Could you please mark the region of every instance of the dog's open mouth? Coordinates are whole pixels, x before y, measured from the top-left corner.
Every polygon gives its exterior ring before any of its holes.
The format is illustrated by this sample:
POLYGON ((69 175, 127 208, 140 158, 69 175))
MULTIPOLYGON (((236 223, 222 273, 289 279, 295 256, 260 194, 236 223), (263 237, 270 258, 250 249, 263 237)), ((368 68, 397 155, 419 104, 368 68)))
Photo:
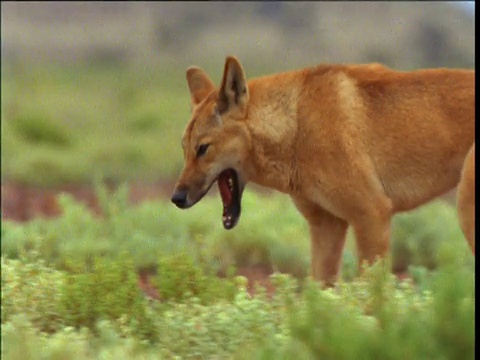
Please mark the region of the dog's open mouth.
POLYGON ((231 169, 226 169, 218 176, 218 185, 223 205, 222 221, 225 229, 232 229, 238 222, 241 210, 241 197, 243 188, 240 186, 238 176, 235 170, 231 169))

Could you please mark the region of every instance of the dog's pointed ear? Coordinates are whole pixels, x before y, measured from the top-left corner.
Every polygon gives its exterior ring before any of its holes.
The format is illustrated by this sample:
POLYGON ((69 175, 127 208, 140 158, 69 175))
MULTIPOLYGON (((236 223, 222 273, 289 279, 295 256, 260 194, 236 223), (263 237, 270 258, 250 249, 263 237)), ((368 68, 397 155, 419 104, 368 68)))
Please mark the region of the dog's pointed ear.
POLYGON ((247 104, 249 99, 249 94, 244 71, 239 61, 234 56, 227 56, 225 64, 223 77, 218 96, 218 109, 220 113, 231 112, 240 118, 246 115, 247 104))
POLYGON ((215 90, 215 86, 205 71, 198 67, 194 66, 190 66, 187 70, 186 75, 187 80, 190 91, 191 97, 192 106, 195 107, 209 95, 211 91, 215 90))

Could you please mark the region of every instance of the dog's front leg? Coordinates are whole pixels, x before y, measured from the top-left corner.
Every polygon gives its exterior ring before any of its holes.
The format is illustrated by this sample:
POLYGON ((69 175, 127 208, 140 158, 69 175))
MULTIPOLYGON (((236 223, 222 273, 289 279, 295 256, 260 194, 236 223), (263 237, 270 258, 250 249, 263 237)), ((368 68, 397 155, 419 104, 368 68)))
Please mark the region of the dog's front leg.
POLYGON ((326 286, 333 286, 337 278, 340 268, 342 251, 344 246, 348 224, 343 220, 337 217, 315 204, 303 198, 292 198, 296 206, 307 220, 309 225, 311 237, 311 262, 313 278, 322 282, 326 286))

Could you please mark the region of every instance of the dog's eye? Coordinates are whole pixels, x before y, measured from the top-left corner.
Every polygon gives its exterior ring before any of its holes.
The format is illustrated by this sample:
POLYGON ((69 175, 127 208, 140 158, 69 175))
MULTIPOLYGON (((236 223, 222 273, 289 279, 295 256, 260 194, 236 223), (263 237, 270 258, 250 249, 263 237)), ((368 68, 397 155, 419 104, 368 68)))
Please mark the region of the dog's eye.
POLYGON ((202 144, 204 145, 200 145, 197 151, 197 152, 196 156, 199 157, 203 156, 206 152, 210 144, 202 144))

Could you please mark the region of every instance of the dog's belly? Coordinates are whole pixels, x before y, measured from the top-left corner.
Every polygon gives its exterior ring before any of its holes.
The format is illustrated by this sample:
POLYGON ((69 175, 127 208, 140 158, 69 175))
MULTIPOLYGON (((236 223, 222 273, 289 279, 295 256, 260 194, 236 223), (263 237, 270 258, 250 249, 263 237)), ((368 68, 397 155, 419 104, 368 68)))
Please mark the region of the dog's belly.
POLYGON ((431 167, 416 169, 409 173, 399 174, 392 172, 380 177, 386 194, 390 199, 394 207, 394 212, 400 212, 413 209, 441 195, 454 188, 458 183, 460 177, 461 165, 453 165, 447 168, 432 169, 431 167))

